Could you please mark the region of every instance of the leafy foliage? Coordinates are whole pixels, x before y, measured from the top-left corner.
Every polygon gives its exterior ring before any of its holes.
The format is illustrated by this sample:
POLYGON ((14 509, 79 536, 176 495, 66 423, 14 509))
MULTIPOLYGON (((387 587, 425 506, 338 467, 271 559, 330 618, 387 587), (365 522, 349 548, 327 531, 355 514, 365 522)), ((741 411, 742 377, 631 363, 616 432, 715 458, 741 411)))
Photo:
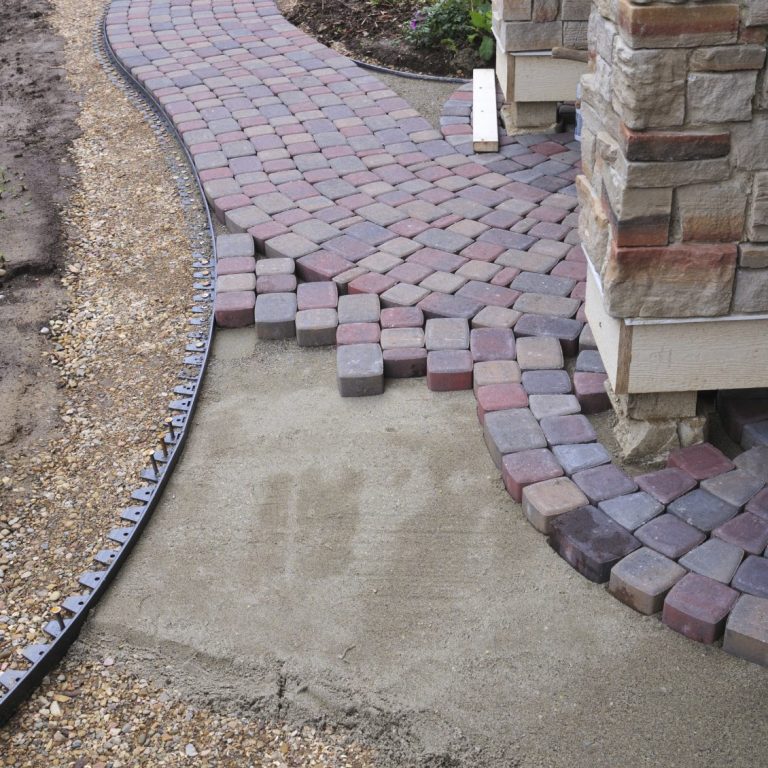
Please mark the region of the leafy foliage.
POLYGON ((476 6, 474 0, 437 0, 431 4, 417 11, 406 27, 405 35, 408 40, 417 46, 429 48, 446 47, 455 52, 468 43, 477 50, 483 61, 490 61, 494 54, 494 41, 491 29, 491 3, 485 3, 476 6))

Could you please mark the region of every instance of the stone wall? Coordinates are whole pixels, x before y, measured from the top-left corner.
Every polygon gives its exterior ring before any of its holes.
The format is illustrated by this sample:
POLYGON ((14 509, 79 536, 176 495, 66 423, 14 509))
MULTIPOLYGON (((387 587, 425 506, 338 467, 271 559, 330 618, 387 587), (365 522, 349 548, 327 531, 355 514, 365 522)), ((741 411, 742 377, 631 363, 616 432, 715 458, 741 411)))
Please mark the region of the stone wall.
POLYGON ((556 47, 566 47, 580 49, 587 49, 587 34, 591 0, 493 0, 494 29, 499 47, 505 52, 550 50, 556 47))
POLYGON ((580 230, 585 251, 602 282, 605 310, 615 318, 675 318, 768 312, 768 78, 765 68, 768 0, 725 3, 679 2, 664 5, 624 0, 594 0, 589 22, 590 73, 583 78, 583 175, 577 180, 581 206, 580 230))

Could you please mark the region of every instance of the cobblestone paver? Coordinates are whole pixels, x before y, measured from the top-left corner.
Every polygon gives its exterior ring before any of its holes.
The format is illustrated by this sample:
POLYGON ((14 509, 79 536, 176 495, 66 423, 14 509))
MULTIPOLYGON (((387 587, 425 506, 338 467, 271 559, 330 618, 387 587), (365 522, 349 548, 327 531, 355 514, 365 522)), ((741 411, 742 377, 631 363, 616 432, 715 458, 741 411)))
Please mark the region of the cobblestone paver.
POLYGON ((217 322, 224 327, 252 325, 263 339, 295 337, 302 346, 337 345, 337 379, 342 397, 381 394, 386 378, 423 376, 432 391, 473 389, 487 446, 510 494, 564 559, 590 580, 605 583, 616 597, 642 613, 662 612, 664 623, 694 640, 711 643, 725 635, 725 650, 760 663, 768 662, 768 488, 768 390, 748 398, 739 393, 720 393, 719 404, 730 436, 748 450, 733 462, 708 443, 673 452, 665 469, 632 479, 615 465, 583 414, 607 409, 606 375, 584 314, 586 263, 579 244, 574 180, 579 172, 580 149, 571 134, 502 136, 498 153, 473 154, 471 143, 471 87, 460 87, 445 105, 439 132, 373 75, 286 22, 271 0, 113 0, 107 18, 107 35, 120 60, 163 106, 190 152, 213 212, 231 233, 218 238, 217 322), (565 359, 577 356, 573 379, 565 369, 565 359))

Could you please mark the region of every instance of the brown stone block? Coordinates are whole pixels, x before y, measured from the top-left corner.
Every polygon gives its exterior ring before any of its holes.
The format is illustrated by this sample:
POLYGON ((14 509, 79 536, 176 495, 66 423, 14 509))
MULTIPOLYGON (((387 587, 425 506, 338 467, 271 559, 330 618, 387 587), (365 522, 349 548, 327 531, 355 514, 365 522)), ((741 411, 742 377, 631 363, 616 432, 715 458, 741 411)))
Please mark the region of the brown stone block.
POLYGON ((679 317, 714 316, 728 313, 736 261, 736 246, 732 244, 702 244, 682 243, 661 247, 629 248, 613 248, 604 272, 604 288, 607 311, 614 317, 679 317))
POLYGON ((647 6, 632 5, 628 0, 619 0, 617 23, 621 36, 636 48, 692 47, 736 42, 738 37, 740 8, 738 4, 703 5, 699 4, 664 6, 657 5, 647 6))
POLYGON ((623 152, 629 161, 646 162, 663 162, 718 158, 729 155, 731 143, 729 132, 712 133, 659 131, 638 131, 632 130, 622 123, 620 127, 619 139, 623 152))
POLYGON ((746 218, 746 202, 748 193, 741 182, 737 179, 726 183, 693 185, 677 189, 678 216, 682 230, 683 241, 702 242, 733 242, 741 240, 746 218))

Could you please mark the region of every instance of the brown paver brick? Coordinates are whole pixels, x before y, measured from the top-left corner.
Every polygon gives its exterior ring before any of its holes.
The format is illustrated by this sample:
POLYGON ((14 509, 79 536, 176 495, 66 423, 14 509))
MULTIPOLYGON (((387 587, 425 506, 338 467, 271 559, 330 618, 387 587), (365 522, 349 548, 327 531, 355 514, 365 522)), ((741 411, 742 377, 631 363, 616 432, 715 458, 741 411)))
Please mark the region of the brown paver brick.
POLYGON ((470 349, 474 362, 484 362, 496 360, 514 360, 516 355, 516 346, 513 332, 509 329, 501 328, 477 328, 470 331, 470 349))
POLYGON ((339 297, 338 308, 339 323, 378 323, 380 316, 380 301, 378 296, 374 294, 365 294, 364 293, 339 297))
POLYGON ((292 259, 287 258, 267 259, 266 258, 257 260, 254 266, 257 277, 284 274, 291 275, 295 273, 296 262, 292 259))
POLYGON ((486 306, 477 313, 472 319, 471 324, 473 328, 493 327, 502 328, 513 328, 520 316, 519 312, 501 307, 493 306, 486 306))
POLYGON ((738 515, 722 525, 713 530, 713 536, 741 548, 751 554, 762 554, 768 546, 768 520, 764 518, 749 512, 738 515))
POLYGON ((474 363, 474 384, 475 392, 481 386, 506 383, 520 383, 521 375, 518 364, 514 361, 489 361, 474 363))
POLYGON ((560 515, 587 505, 588 501, 586 497, 570 479, 562 477, 552 479, 525 486, 522 492, 522 504, 524 513, 531 524, 538 530, 546 535, 551 534, 551 521, 560 515))
POLYGON ((587 418, 580 414, 570 415, 547 416, 541 419, 540 424, 550 446, 579 443, 588 443, 596 440, 597 436, 592 426, 587 418))
POLYGON ((417 309, 423 316, 423 311, 415 306, 430 294, 426 289, 406 283, 399 283, 381 293, 381 301, 383 306, 396 308, 400 307, 417 309))
POLYGON ((605 373, 592 373, 580 371, 576 371, 573 376, 574 392, 584 413, 589 414, 599 413, 611 409, 611 404, 604 383, 609 379, 605 373))
POLYGON ((255 289, 257 294, 278 293, 286 293, 295 292, 297 288, 297 280, 295 275, 291 274, 277 274, 275 275, 267 275, 259 276, 255 281, 255 289))
POLYGON ((424 331, 419 327, 406 327, 404 328, 387 328, 382 330, 380 342, 383 350, 402 348, 417 348, 424 347, 425 339, 424 331))
POLYGON ((217 277, 234 274, 253 273, 256 269, 256 259, 253 257, 232 257, 221 259, 217 261, 216 267, 217 277))
POLYGON ((453 349, 458 350, 468 350, 470 342, 470 330, 467 321, 459 318, 434 318, 426 320, 425 331, 425 345, 428 351, 453 349))
POLYGON ((254 308, 256 299, 254 291, 241 291, 217 294, 214 305, 214 313, 216 322, 220 327, 231 328, 245 327, 254 324, 254 308))

